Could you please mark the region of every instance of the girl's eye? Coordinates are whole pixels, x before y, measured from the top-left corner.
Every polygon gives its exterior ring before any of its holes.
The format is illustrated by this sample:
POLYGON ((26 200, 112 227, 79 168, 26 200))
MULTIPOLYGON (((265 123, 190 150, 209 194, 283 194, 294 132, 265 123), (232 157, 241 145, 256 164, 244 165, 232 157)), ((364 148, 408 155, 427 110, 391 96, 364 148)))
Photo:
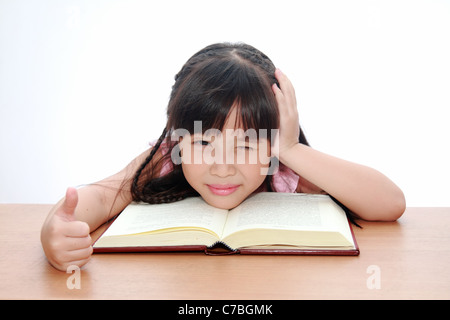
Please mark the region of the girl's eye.
POLYGON ((209 142, 205 140, 198 140, 194 142, 194 144, 202 146, 206 146, 209 145, 209 142))
POLYGON ((253 147, 244 145, 240 146, 238 146, 238 148, 244 150, 248 151, 252 151, 253 149, 253 147))

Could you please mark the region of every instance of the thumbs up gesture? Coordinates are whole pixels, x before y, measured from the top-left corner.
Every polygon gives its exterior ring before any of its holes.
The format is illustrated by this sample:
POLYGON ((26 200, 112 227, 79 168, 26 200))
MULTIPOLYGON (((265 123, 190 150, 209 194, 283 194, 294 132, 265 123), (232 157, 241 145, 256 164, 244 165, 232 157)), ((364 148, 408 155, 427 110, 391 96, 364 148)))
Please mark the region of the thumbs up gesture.
POLYGON ((65 272, 70 265, 76 265, 80 267, 88 262, 93 250, 91 245, 92 243, 89 226, 86 222, 78 221, 75 216, 75 212, 78 202, 78 191, 74 188, 68 188, 63 202, 47 220, 44 224, 41 233, 41 241, 46 255, 50 263, 56 268, 65 272))

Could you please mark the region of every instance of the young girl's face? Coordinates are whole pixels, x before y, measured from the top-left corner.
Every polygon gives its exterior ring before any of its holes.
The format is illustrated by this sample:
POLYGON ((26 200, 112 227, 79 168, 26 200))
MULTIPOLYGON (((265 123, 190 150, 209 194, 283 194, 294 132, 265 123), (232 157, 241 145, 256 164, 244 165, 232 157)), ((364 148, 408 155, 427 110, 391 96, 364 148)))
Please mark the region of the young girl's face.
POLYGON ((181 152, 182 168, 185 178, 189 183, 202 197, 209 204, 217 208, 230 209, 236 207, 257 189, 264 182, 269 168, 270 156, 270 143, 268 139, 258 137, 249 130, 244 133, 243 129, 235 128, 237 113, 237 108, 233 108, 222 130, 208 130, 204 133, 186 134, 180 143, 181 152))

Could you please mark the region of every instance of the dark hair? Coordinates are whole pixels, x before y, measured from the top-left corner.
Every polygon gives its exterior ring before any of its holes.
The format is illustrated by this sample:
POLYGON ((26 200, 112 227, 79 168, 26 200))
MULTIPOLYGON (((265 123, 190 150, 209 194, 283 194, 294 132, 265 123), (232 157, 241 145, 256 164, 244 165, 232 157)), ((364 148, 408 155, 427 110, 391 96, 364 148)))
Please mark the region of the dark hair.
MULTIPOLYGON (((148 156, 135 173, 131 186, 131 193, 134 201, 141 201, 149 203, 158 203, 171 202, 192 196, 198 196, 197 192, 187 182, 182 172, 181 165, 172 164, 173 170, 160 178, 159 173, 163 163, 170 160, 171 153, 177 142, 170 141, 170 136, 175 129, 182 128, 194 134, 194 121, 201 121, 203 132, 211 128, 222 129, 233 106, 238 108, 238 118, 239 126, 245 130, 252 128, 259 132, 259 129, 267 129, 269 139, 271 130, 279 128, 279 118, 277 104, 271 86, 278 81, 274 77, 275 67, 271 60, 264 54, 252 46, 245 44, 218 43, 206 47, 195 54, 187 61, 175 78, 167 110, 167 123, 161 135, 148 156), (155 157, 163 142, 168 146, 168 152, 160 153, 155 157)), ((271 176, 267 175, 266 184, 268 190, 273 190, 271 183, 271 176)), ((299 141, 304 144, 309 145, 301 129, 299 141)))

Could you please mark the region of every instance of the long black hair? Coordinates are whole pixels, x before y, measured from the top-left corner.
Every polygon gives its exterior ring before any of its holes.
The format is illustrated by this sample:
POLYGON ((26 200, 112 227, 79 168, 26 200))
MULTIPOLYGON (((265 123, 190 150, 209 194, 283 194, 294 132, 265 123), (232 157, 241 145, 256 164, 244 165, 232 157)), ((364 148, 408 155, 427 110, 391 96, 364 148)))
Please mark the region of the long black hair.
MULTIPOLYGON (((172 164, 173 170, 162 176, 158 175, 163 164, 170 160, 171 153, 177 142, 170 139, 171 134, 177 129, 182 128, 193 134, 195 121, 201 121, 203 132, 211 128, 222 129, 233 106, 238 106, 239 124, 244 130, 251 128, 257 132, 261 129, 266 129, 270 138, 271 129, 279 129, 279 117, 277 104, 271 86, 278 81, 274 77, 275 67, 271 60, 263 53, 250 45, 239 43, 218 43, 206 47, 195 54, 188 60, 176 76, 167 109, 167 123, 161 135, 145 160, 134 175, 131 186, 131 193, 134 201, 141 201, 149 203, 162 203, 175 201, 198 194, 185 179, 180 165, 172 164), (167 148, 165 153, 160 151, 162 143, 167 148)), ((271 183, 271 176, 268 175, 265 182, 268 191, 275 191, 271 183)), ((309 145, 300 127, 299 143, 309 145)))

